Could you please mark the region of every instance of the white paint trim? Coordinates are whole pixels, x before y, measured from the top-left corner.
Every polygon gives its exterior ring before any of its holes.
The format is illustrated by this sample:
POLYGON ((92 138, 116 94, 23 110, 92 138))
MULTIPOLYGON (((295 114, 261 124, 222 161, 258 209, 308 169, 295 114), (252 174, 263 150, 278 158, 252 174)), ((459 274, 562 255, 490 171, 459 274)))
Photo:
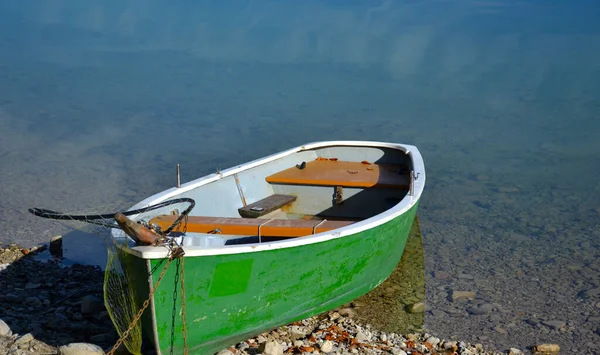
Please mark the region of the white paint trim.
MULTIPOLYGON (((402 151, 411 156, 415 177, 419 177, 414 182, 414 195, 407 194, 397 205, 382 213, 365 220, 331 231, 288 240, 266 243, 247 245, 234 245, 217 248, 203 249, 199 247, 185 247, 185 256, 188 257, 245 253, 296 247, 330 240, 361 232, 381 225, 401 215, 406 212, 417 203, 421 196, 424 188, 426 177, 423 159, 419 151, 415 146, 402 144, 366 141, 326 141, 307 144, 224 170, 219 173, 211 174, 184 184, 179 188, 172 188, 145 199, 130 209, 134 209, 158 203, 169 199, 188 191, 248 169, 274 161, 281 158, 301 151, 330 146, 347 146, 378 147, 396 149, 402 151)), ((149 259, 166 258, 168 251, 167 247, 138 246, 125 250, 141 258, 149 259)), ((123 231, 112 229, 113 236, 121 236, 123 231)))
MULTIPOLYGON (((158 336, 157 324, 156 317, 156 309, 154 300, 154 296, 150 297, 151 319, 152 326, 154 347, 158 355, 162 355, 160 348, 160 344, 158 336)), ((148 277, 148 281, 149 291, 150 295, 154 286, 153 278, 151 274, 151 263, 148 258, 146 261, 146 266, 148 277)))

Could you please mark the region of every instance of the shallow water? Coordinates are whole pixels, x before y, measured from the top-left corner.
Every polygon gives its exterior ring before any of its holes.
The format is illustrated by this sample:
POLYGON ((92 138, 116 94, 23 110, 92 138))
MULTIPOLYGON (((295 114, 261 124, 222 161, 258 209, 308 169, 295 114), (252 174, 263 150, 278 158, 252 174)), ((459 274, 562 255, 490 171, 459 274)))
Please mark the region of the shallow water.
POLYGON ((529 346, 538 341, 557 342, 570 351, 596 352, 599 341, 597 297, 587 297, 584 291, 600 287, 600 266, 596 258, 600 249, 600 141, 595 138, 600 130, 600 61, 600 5, 594 1, 512 1, 252 2, 237 1, 218 6, 192 2, 175 6, 157 2, 127 1, 102 3, 68 0, 52 2, 1 2, 0 11, 0 241, 36 244, 68 231, 59 225, 28 215, 27 208, 36 206, 62 211, 115 210, 175 184, 174 164, 182 164, 182 181, 310 141, 346 139, 393 141, 418 145, 424 156, 428 178, 419 213, 424 243, 428 306, 424 325, 442 336, 482 342, 500 348, 529 346), (474 301, 450 301, 448 295, 452 290, 471 290, 479 292, 474 301), (475 316, 468 311, 481 302, 497 305, 490 313, 475 316), (567 323, 559 330, 543 324, 551 319, 567 323), (434 277, 435 271, 445 271, 449 277, 434 277))

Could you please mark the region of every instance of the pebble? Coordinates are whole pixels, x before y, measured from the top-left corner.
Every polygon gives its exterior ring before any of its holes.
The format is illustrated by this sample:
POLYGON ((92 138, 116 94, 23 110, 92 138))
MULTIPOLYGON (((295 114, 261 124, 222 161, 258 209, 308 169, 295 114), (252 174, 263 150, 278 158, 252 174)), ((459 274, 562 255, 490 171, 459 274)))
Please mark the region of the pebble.
POLYGON ((543 321, 542 324, 552 329, 558 329, 563 328, 566 326, 566 322, 562 321, 543 321))
POLYGON ((494 330, 499 333, 503 334, 507 334, 508 332, 507 330, 499 326, 495 326, 497 327, 494 327, 494 330))
POLYGON ((454 301, 459 300, 470 299, 474 299, 476 296, 476 292, 470 291, 462 291, 452 290, 451 293, 451 299, 454 301))
POLYGON ((328 340, 326 340, 321 346, 320 348, 321 352, 325 353, 329 353, 333 351, 334 344, 332 341, 328 340))
POLYGON ((36 254, 33 250, 25 255, 17 244, 4 248, 0 247, 0 261, 11 265, 0 272, 0 316, 0 354, 19 354, 23 352, 39 354, 57 354, 60 348, 48 344, 65 345, 71 343, 85 343, 92 342, 103 347, 113 346, 117 339, 116 333, 109 317, 96 317, 105 312, 103 303, 96 302, 102 298, 103 273, 99 267, 78 265, 65 267, 55 262, 41 262, 31 258, 36 254), (96 303, 91 309, 91 317, 85 317, 80 313, 82 305, 92 300, 96 303), (43 341, 34 337, 43 337, 43 341))
POLYGON ((452 275, 449 273, 445 271, 434 271, 433 273, 433 277, 436 279, 443 280, 452 278, 452 275))
POLYGON ((30 333, 28 333, 16 339, 15 343, 13 343, 17 346, 31 342, 34 338, 32 334, 30 333))
MULTIPOLYGON (((369 354, 389 353, 398 355, 417 354, 428 354, 454 352, 458 352, 459 346, 461 355, 475 354, 488 355, 498 355, 503 353, 487 350, 480 344, 473 345, 467 342, 459 342, 441 339, 428 333, 411 333, 404 335, 383 332, 361 325, 351 318, 336 315, 332 317, 335 311, 331 311, 327 316, 317 316, 281 328, 288 331, 274 331, 247 340, 236 345, 236 355, 244 355, 261 353, 273 355, 302 353, 369 354), (304 329, 311 329, 304 337, 291 341, 289 331, 293 326, 298 326, 304 329), (268 340, 262 343, 257 340, 263 338, 268 340)), ((230 355, 223 352, 218 355, 230 355)))
POLYGON ((473 315, 484 315, 492 311, 494 307, 492 304, 486 303, 475 307, 469 308, 468 312, 473 315))
POLYGON ((407 307, 407 311, 410 313, 421 313, 425 311, 426 306, 424 302, 418 302, 407 307))
POLYGON ((366 342, 370 340, 370 336, 362 332, 358 332, 356 335, 356 340, 362 343, 366 342))
POLYGON ((97 314, 105 310, 104 301, 98 297, 91 295, 85 295, 81 300, 81 314, 85 315, 90 314, 97 314))
POLYGON ((430 344, 431 346, 436 347, 437 347, 440 342, 440 339, 432 336, 426 339, 426 342, 430 344))
POLYGON ((593 289, 589 289, 581 291, 579 294, 580 297, 585 299, 590 298, 594 298, 600 296, 600 288, 591 288, 593 289))
POLYGON ((0 336, 5 336, 3 337, 11 336, 12 334, 12 332, 10 328, 4 321, 0 319, 0 336))
MULTIPOLYGON (((109 349, 118 339, 102 302, 103 273, 96 267, 77 265, 65 267, 52 263, 41 263, 25 257, 17 248, 15 253, 9 254, 20 261, 2 271, 4 277, 0 279, 0 289, 5 291, 0 296, 0 313, 5 320, 0 320, 0 353, 8 353, 17 355, 22 353, 99 355, 104 353, 101 347, 109 349), (44 338, 55 344, 69 344, 58 347, 51 346, 34 338, 32 334, 44 334, 44 338), (20 337, 11 333, 27 333, 20 337), (12 346, 17 342, 23 349, 12 346)), ((281 355, 285 353, 302 353, 371 354, 390 353, 398 355, 455 352, 460 348, 460 354, 477 354, 496 355, 502 352, 484 349, 480 344, 471 345, 467 342, 456 342, 418 331, 404 335, 383 332, 358 323, 354 318, 357 313, 350 307, 346 306, 328 314, 309 318, 254 337, 222 351, 218 355, 244 355, 262 353, 268 355, 281 355)), ((477 294, 472 291, 452 290, 453 299, 474 299, 477 294)), ((465 316, 464 308, 458 303, 457 316, 465 316)), ((368 307, 369 305, 355 301, 356 306, 368 307)), ((485 309, 487 302, 475 307, 485 309)))
POLYGON ((283 355, 283 348, 281 344, 277 342, 273 341, 267 341, 269 342, 262 343, 259 348, 259 352, 265 355, 283 355))
POLYGON ((83 343, 72 343, 67 345, 59 347, 59 354, 62 355, 105 355, 103 349, 98 346, 93 344, 83 343))
POLYGON ((540 352, 543 353, 558 353, 560 350, 560 346, 556 344, 539 344, 541 345, 537 345, 534 347, 534 351, 540 352))

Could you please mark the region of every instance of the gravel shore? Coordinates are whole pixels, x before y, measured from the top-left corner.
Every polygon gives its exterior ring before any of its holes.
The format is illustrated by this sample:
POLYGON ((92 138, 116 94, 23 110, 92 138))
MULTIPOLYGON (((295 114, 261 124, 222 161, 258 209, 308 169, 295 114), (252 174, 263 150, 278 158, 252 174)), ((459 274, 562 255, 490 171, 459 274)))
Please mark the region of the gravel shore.
MULTIPOLYGON (((41 249, 26 250, 14 244, 0 249, 0 289, 4 290, 0 297, 0 355, 7 354, 105 354, 118 339, 102 300, 103 274, 99 267, 82 265, 64 266, 55 261, 45 262, 37 261, 32 256, 41 249)), ((440 339, 431 332, 419 331, 403 334, 384 332, 358 321, 357 309, 351 304, 345 307, 273 330, 222 350, 218 355, 323 353, 342 354, 394 354, 398 355, 413 354, 515 354, 529 353, 531 348, 523 352, 518 349, 495 351, 486 349, 480 344, 472 344, 458 340, 440 339)), ((121 348, 118 354, 127 354, 121 348)))

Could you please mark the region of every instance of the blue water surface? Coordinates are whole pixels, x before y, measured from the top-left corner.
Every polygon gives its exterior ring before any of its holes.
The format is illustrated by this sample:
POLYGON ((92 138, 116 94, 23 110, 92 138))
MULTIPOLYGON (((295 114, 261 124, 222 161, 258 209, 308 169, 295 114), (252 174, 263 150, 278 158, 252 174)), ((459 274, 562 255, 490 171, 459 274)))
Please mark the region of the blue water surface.
POLYGON ((127 206, 175 184, 174 164, 181 164, 183 181, 310 141, 348 139, 390 141, 418 145, 425 159, 428 179, 419 214, 424 237, 428 294, 427 328, 441 337, 455 336, 501 349, 530 346, 539 341, 559 342, 565 349, 594 353, 600 343, 597 299, 586 297, 584 291, 600 287, 600 242, 600 1, 355 1, 93 1, 89 0, 21 1, 0 1, 0 242, 41 243, 64 231, 50 222, 29 216, 27 208, 36 206, 68 211, 99 210, 127 206), (466 289, 478 291, 478 299, 468 304, 445 299, 448 292, 466 289), (474 317, 468 310, 478 302, 498 304, 493 313, 474 317), (439 269, 454 275, 449 281, 431 276, 439 269), (561 330, 543 325, 552 319, 567 323, 561 330))

